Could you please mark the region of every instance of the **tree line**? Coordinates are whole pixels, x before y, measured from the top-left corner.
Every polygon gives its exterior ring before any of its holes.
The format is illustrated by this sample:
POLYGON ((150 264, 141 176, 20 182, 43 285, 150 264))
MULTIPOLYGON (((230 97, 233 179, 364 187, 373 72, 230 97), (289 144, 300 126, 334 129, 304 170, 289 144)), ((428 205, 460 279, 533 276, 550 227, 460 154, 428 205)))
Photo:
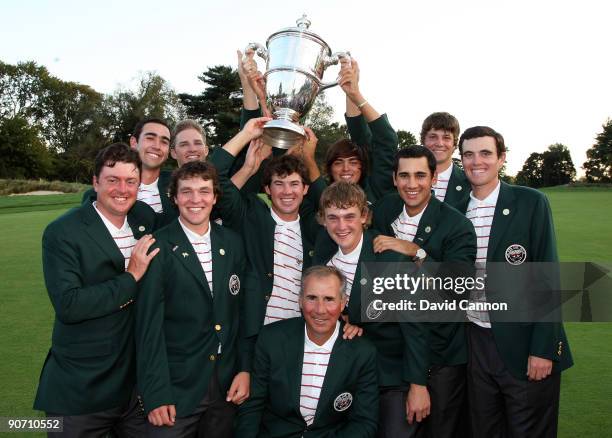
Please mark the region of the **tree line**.
MULTIPOLYGON (((42 178, 68 181, 89 182, 93 167, 93 159, 100 148, 114 141, 127 141, 136 122, 144 117, 160 117, 172 123, 187 117, 197 120, 204 126, 210 146, 222 145, 238 132, 241 106, 241 87, 237 71, 231 67, 220 65, 211 67, 198 76, 205 89, 199 94, 177 93, 164 78, 153 72, 142 73, 132 88, 121 86, 109 94, 103 94, 86 85, 62 80, 50 74, 46 68, 33 62, 23 62, 13 65, 0 62, 0 178, 42 178)), ((517 183, 537 187, 564 184, 574 180, 576 172, 566 145, 554 144, 544 153, 532 153, 516 177, 517 183)), ((327 147, 339 138, 347 136, 346 126, 333 121, 333 109, 321 94, 308 116, 306 123, 314 129, 319 138, 316 160, 322 164, 327 147)), ((593 147, 587 151, 587 162, 583 164, 588 182, 612 182, 612 120, 607 120, 593 147)), ((400 147, 418 143, 416 137, 408 131, 399 130, 400 147)))

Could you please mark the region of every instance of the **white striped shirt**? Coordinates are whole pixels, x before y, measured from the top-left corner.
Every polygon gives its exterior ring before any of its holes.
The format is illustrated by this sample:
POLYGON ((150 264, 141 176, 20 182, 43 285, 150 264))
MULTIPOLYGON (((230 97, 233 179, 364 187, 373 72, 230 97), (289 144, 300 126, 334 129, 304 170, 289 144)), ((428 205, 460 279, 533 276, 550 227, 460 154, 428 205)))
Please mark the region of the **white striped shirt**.
POLYGON ((132 251, 137 241, 135 238, 127 220, 127 216, 125 217, 124 222, 121 228, 118 228, 107 219, 97 208, 97 201, 93 201, 93 207, 100 216, 103 222, 124 258, 124 268, 127 269, 132 251))
MULTIPOLYGON (((492 223, 500 189, 500 182, 494 191, 487 196, 484 200, 478 200, 471 191, 469 204, 466 213, 466 217, 471 220, 475 230, 477 238, 477 252, 476 263, 478 276, 484 276, 487 258, 489 239, 492 223)), ((487 328, 491 327, 489 315, 487 311, 467 310, 467 316, 470 321, 482 327, 487 328)), ((475 289, 470 292, 470 300, 480 302, 486 302, 486 298, 485 291, 475 289)))
POLYGON ((354 251, 347 254, 343 254, 341 249, 339 248, 337 252, 330 260, 327 264, 329 266, 333 266, 340 270, 344 275, 346 279, 346 286, 347 306, 349 300, 352 287, 354 280, 355 274, 358 264, 363 242, 363 233, 360 240, 354 251))
POLYGON ((211 238, 210 240, 211 227, 209 222, 208 231, 203 235, 199 235, 188 228, 179 217, 179 222, 194 250, 197 256, 210 289, 212 295, 213 293, 213 285, 212 274, 213 268, 212 259, 211 238))
POLYGON ((449 181, 452 173, 453 167, 452 162, 451 165, 445 170, 437 175, 437 183, 433 186, 436 198, 443 202, 445 198, 448 186, 449 181))
POLYGON ((137 200, 144 202, 150 206, 157 214, 163 212, 158 185, 158 178, 153 183, 147 184, 141 183, 138 190, 137 196, 137 200))
POLYGON ((419 223, 424 211, 426 210, 426 206, 422 211, 416 215, 412 217, 409 216, 404 205, 402 212, 397 218, 391 225, 395 235, 395 237, 402 240, 413 241, 418 229, 419 223))
POLYGON ((333 346, 339 334, 339 322, 336 322, 336 326, 332 335, 321 347, 309 339, 306 327, 305 330, 304 353, 301 382, 300 395, 300 411, 307 425, 311 425, 314 419, 322 387, 327 370, 333 346))
POLYGON ((298 301, 303 261, 303 250, 299 217, 294 221, 287 222, 283 220, 271 209, 271 214, 276 223, 274 238, 274 249, 273 286, 271 295, 267 304, 264 325, 280 320, 296 317, 301 315, 298 301))

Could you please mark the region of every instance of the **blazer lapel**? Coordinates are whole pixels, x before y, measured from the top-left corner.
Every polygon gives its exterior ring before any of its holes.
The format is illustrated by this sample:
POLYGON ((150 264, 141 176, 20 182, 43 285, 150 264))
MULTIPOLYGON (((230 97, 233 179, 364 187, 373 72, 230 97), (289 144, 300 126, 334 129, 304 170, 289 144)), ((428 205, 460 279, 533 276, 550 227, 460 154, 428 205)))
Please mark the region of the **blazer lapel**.
POLYGON ((82 217, 85 225, 85 230, 92 240, 94 240, 109 257, 112 260, 118 271, 125 271, 125 259, 105 225, 102 219, 95 210, 95 209, 92 203, 86 203, 81 208, 82 217))
POLYGON ((324 414, 330 406, 333 408, 334 398, 338 396, 340 390, 344 389, 338 385, 344 381, 344 377, 347 373, 346 367, 351 365, 347 359, 346 348, 346 340, 342 340, 342 324, 339 330, 338 337, 335 342, 329 360, 328 365, 318 403, 313 424, 319 420, 320 416, 324 414))
POLYGON ((171 246, 170 250, 175 258, 192 274, 205 290, 208 297, 212 297, 212 295, 204 272, 202 268, 198 257, 192 245, 189 241, 177 219, 168 226, 169 242, 171 246))
POLYGON ((224 243, 220 234, 220 226, 213 222, 210 222, 211 232, 211 240, 212 262, 213 269, 212 276, 213 290, 219 291, 219 294, 213 294, 214 301, 215 305, 221 305, 224 295, 221 291, 224 291, 224 284, 229 281, 228 276, 226 259, 229 255, 230 250, 224 243))
POLYGON ((243 232, 248 233, 260 233, 259 238, 259 243, 264 260, 264 264, 269 273, 273 273, 274 265, 274 236, 276 223, 269 213, 265 221, 264 230, 251 229, 253 230, 244 229, 243 232))
POLYGON ((494 255, 503 235, 514 218, 516 211, 516 201, 511 189, 506 183, 501 182, 500 190, 497 201, 492 224, 490 232, 489 243, 487 251, 487 261, 492 261, 494 255))
POLYGON ((301 317, 303 324, 299 325, 298 333, 287 333, 287 342, 284 343, 285 355, 287 367, 287 376, 288 386, 291 392, 289 402, 301 419, 300 402, 300 395, 302 371, 304 354, 304 341, 305 321, 301 317))
POLYGON ((139 214, 133 213, 133 208, 128 214, 127 219, 135 239, 140 239, 144 234, 148 233, 152 233, 153 230, 147 225, 148 223, 141 218, 139 214))
POLYGON ((433 195, 432 195, 428 204, 426 207, 420 220, 416 235, 412 241, 423 248, 434 232, 439 220, 439 214, 441 202, 433 195))

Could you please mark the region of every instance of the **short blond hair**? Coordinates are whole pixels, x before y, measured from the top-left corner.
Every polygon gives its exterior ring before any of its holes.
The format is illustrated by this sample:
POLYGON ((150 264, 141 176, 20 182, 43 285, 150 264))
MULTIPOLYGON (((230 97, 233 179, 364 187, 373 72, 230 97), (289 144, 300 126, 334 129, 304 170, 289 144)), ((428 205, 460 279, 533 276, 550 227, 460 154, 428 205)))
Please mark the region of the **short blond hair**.
POLYGON ((178 122, 175 127, 173 131, 172 136, 171 147, 175 147, 176 140, 176 136, 181 132, 188 129, 195 129, 199 133, 200 133, 205 145, 207 140, 205 132, 201 124, 196 121, 192 119, 185 119, 178 122))
POLYGON ((318 213, 319 217, 319 222, 323 222, 326 208, 334 207, 342 209, 346 209, 352 207, 357 207, 361 214, 368 213, 368 219, 366 225, 369 223, 370 215, 366 194, 362 188, 356 184, 344 181, 337 181, 328 186, 323 192, 320 198, 319 209, 318 213))

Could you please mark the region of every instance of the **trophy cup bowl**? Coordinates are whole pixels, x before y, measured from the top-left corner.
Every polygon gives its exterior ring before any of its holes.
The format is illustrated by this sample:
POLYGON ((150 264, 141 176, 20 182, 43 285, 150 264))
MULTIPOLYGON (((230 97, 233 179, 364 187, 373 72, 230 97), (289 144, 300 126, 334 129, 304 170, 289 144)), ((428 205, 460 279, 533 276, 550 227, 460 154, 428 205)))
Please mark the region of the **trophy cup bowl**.
POLYGON ((297 22, 297 27, 286 28, 271 35, 268 39, 265 47, 257 43, 250 43, 245 51, 254 50, 257 55, 266 61, 266 70, 264 75, 266 82, 266 104, 271 108, 274 119, 264 125, 263 141, 267 144, 275 148, 287 149, 305 139, 305 131, 298 123, 310 110, 318 93, 328 88, 338 85, 337 81, 329 83, 322 82, 324 71, 328 66, 337 64, 341 58, 351 59, 348 52, 333 53, 325 41, 308 29, 310 22, 304 14, 297 22))

